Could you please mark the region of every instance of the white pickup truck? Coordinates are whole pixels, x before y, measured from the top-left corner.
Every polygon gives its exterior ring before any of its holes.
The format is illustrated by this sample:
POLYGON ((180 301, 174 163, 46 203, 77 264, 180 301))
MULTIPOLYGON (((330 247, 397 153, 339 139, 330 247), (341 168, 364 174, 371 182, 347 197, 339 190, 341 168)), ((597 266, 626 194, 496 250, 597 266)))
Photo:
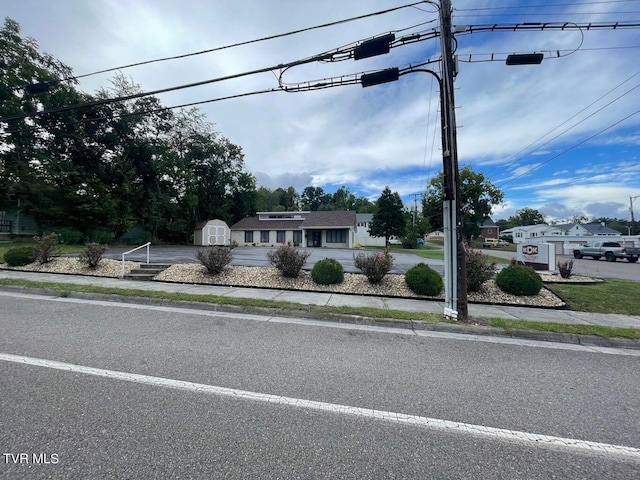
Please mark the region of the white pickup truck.
POLYGON ((617 242, 605 241, 597 241, 573 249, 573 254, 574 258, 579 259, 586 257, 591 257, 596 260, 598 260, 603 257, 610 262, 615 262, 618 258, 622 259, 626 259, 631 263, 637 262, 640 255, 640 248, 630 247, 624 247, 617 242))

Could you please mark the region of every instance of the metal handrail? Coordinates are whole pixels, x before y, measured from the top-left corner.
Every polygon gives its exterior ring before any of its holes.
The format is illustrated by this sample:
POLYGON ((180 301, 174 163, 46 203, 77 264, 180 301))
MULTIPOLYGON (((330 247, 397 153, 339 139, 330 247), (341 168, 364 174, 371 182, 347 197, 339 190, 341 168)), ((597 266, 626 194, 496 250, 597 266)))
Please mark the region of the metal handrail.
POLYGON ((151 242, 148 242, 145 244, 137 247, 129 251, 122 253, 122 269, 121 276, 124 276, 125 272, 125 255, 129 254, 133 252, 146 247, 147 248, 146 257, 146 263, 149 264, 149 260, 150 256, 149 246, 151 245, 151 242))

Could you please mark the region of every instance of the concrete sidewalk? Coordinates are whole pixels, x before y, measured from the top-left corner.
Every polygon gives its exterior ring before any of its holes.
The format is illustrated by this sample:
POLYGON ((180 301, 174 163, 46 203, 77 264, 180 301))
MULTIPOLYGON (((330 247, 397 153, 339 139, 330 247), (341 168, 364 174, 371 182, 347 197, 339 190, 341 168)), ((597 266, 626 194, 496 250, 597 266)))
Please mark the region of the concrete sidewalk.
MULTIPOLYGON (((0 278, 99 286, 106 287, 171 292, 198 295, 214 295, 241 298, 252 298, 297 303, 303 305, 334 306, 365 307, 413 312, 421 312, 442 314, 444 310, 444 303, 437 301, 351 295, 317 292, 249 288, 155 282, 144 282, 111 278, 4 270, 0 270, 0 278)), ((640 329, 640 316, 590 313, 572 311, 510 306, 472 304, 468 305, 470 317, 517 319, 530 321, 551 322, 566 324, 583 324, 640 329)))

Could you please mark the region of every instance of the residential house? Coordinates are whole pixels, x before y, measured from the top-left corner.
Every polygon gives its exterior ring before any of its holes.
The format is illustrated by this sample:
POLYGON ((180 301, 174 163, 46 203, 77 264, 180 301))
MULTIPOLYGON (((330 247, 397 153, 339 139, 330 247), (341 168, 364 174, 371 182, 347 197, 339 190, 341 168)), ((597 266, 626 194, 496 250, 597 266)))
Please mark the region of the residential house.
POLYGON ((480 226, 480 237, 483 241, 489 239, 499 239, 499 226, 490 218, 488 216, 480 226))
POLYGON ((291 243, 297 246, 339 248, 353 248, 355 244, 356 222, 356 211, 298 211, 296 212, 258 212, 257 216, 244 218, 230 227, 231 233, 231 241, 241 246, 272 246, 291 243))
POLYGON ((566 224, 549 225, 543 224, 513 227, 502 232, 505 235, 512 235, 514 243, 520 243, 532 240, 536 240, 542 237, 547 240, 551 237, 552 239, 559 236, 575 238, 590 237, 597 236, 618 237, 622 234, 599 223, 589 224, 583 224, 572 223, 566 224))
POLYGON ((374 246, 385 247, 385 239, 382 237, 372 237, 369 232, 369 230, 373 217, 373 213, 358 213, 356 216, 356 225, 355 244, 365 247, 368 246, 374 246))

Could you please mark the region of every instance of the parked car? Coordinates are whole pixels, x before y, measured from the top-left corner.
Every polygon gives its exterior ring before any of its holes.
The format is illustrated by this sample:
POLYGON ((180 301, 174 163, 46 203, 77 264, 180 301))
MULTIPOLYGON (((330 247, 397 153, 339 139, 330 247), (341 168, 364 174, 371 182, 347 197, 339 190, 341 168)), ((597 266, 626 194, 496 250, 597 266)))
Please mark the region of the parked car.
POLYGON ((604 256, 607 261, 612 262, 616 261, 619 258, 624 259, 626 258, 628 262, 633 263, 637 262, 640 255, 640 248, 630 247, 624 247, 617 242, 603 241, 587 243, 586 245, 574 248, 573 253, 574 258, 579 259, 586 257, 591 257, 596 260, 598 260, 604 256))
POLYGON ((509 242, 506 241, 493 238, 489 238, 491 239, 485 239, 483 242, 483 248, 495 248, 504 247, 509 245, 509 242))

